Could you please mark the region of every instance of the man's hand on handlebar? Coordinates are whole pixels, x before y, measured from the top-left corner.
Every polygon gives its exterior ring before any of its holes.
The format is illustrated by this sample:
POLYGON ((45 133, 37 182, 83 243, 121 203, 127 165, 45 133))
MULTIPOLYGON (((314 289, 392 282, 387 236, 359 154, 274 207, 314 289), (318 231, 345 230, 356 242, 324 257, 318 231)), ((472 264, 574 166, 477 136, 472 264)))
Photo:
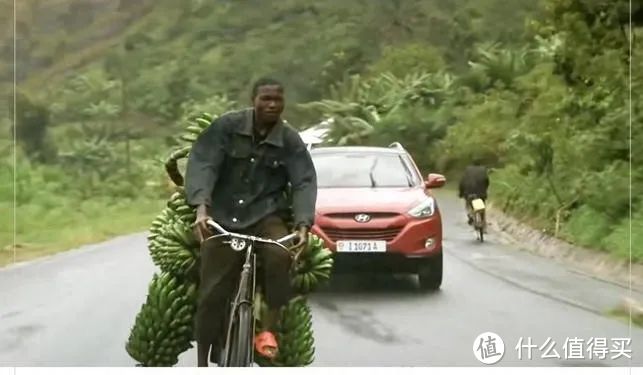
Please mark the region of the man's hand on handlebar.
POLYGON ((306 226, 300 226, 297 231, 297 237, 298 241, 293 245, 293 249, 297 249, 302 247, 307 244, 308 240, 309 230, 306 226))
POLYGON ((210 229, 207 224, 207 220, 211 220, 211 217, 207 214, 207 205, 198 205, 196 212, 196 219, 194 225, 195 235, 200 244, 204 240, 209 237, 213 235, 210 229))
POLYGON ((302 251, 306 249, 306 246, 308 242, 309 230, 306 226, 300 226, 297 231, 297 241, 291 249, 295 252, 293 261, 296 262, 302 251))

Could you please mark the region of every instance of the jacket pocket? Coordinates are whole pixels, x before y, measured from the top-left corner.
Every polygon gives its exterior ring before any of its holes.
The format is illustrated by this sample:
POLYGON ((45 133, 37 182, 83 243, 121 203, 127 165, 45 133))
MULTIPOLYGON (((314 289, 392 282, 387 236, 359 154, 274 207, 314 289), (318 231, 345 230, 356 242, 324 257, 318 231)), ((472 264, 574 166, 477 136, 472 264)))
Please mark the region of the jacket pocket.
POLYGON ((250 159, 252 151, 252 146, 249 140, 239 136, 235 135, 229 143, 226 152, 231 158, 236 159, 250 159))
POLYGON ((264 160, 264 165, 271 170, 275 170, 285 166, 284 162, 280 159, 275 157, 266 157, 264 160))
POLYGON ((275 155, 268 155, 268 154, 264 156, 261 164, 265 174, 266 183, 270 190, 274 191, 277 190, 281 190, 283 186, 287 183, 287 173, 285 163, 282 158, 275 155))

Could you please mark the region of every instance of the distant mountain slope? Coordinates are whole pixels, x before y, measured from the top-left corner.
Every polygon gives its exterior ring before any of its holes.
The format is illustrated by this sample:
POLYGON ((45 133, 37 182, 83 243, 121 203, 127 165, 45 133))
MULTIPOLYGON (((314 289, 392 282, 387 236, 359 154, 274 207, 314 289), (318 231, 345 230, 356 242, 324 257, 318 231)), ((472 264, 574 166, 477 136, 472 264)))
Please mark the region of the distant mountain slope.
MULTIPOLYGON (((22 82, 36 73, 42 73, 59 65, 76 66, 69 62, 75 59, 79 62, 86 61, 90 54, 92 59, 100 58, 109 44, 104 42, 118 36, 134 23, 153 9, 154 0, 16 0, 16 27, 18 68, 17 73, 18 81, 22 82)), ((13 0, 0 0, 0 22, 2 32, 0 38, 0 81, 13 81, 12 71, 14 34, 13 25, 13 0)))
MULTIPOLYGON (((417 42, 434 45, 445 51, 452 64, 467 64, 467 49, 463 47, 482 39, 511 40, 522 33, 525 15, 534 12, 536 0, 517 0, 509 3, 499 0, 386 0, 376 1, 356 0, 348 2, 337 0, 316 1, 284 0, 277 2, 258 1, 146 0, 20 0, 18 4, 18 80, 28 88, 40 90, 44 85, 51 86, 67 73, 74 72, 95 62, 104 64, 125 39, 125 35, 137 44, 136 51, 129 54, 136 76, 153 74, 174 75, 179 71, 191 80, 191 92, 198 97, 203 90, 226 92, 237 98, 257 74, 281 72, 296 98, 305 100, 315 98, 342 74, 357 72, 380 55, 383 46, 417 42)), ((0 0, 0 13, 6 26, 0 42, 3 53, 0 62, 0 81, 11 81, 12 42, 11 9, 13 0, 0 0)))

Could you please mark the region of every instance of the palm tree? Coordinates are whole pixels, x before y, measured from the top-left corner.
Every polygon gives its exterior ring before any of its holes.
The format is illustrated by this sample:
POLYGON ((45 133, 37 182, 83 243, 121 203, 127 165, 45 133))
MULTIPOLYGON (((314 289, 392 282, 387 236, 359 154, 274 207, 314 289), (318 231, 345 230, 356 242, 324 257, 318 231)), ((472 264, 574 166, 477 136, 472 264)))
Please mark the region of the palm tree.
POLYGON ((502 48, 499 43, 490 42, 486 42, 477 47, 475 53, 476 61, 470 61, 471 74, 475 75, 481 73, 488 78, 488 85, 492 86, 496 83, 501 83, 506 87, 511 87, 515 79, 519 76, 527 72, 531 67, 530 55, 535 52, 528 47, 524 46, 516 49, 510 49, 502 48))
POLYGON ((394 113, 406 105, 421 102, 434 106, 439 105, 449 94, 455 82, 452 76, 444 72, 436 73, 413 73, 400 78, 388 73, 384 73, 365 81, 359 76, 352 76, 347 80, 331 87, 330 98, 298 105, 303 109, 320 112, 325 118, 330 118, 334 121, 328 136, 338 145, 349 144, 361 144, 365 143, 383 117, 394 113))

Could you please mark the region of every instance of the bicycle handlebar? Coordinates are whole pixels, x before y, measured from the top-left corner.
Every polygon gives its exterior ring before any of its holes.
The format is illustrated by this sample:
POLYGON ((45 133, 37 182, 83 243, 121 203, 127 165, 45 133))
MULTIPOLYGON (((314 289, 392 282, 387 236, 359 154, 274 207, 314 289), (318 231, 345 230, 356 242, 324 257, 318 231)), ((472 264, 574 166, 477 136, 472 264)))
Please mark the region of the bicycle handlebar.
POLYGON ((260 242, 277 245, 285 248, 284 244, 297 236, 297 233, 292 233, 281 238, 277 240, 265 239, 265 238, 232 232, 226 230, 220 225, 212 219, 208 219, 206 222, 207 225, 213 228, 217 231, 222 235, 225 235, 254 242, 260 242))

